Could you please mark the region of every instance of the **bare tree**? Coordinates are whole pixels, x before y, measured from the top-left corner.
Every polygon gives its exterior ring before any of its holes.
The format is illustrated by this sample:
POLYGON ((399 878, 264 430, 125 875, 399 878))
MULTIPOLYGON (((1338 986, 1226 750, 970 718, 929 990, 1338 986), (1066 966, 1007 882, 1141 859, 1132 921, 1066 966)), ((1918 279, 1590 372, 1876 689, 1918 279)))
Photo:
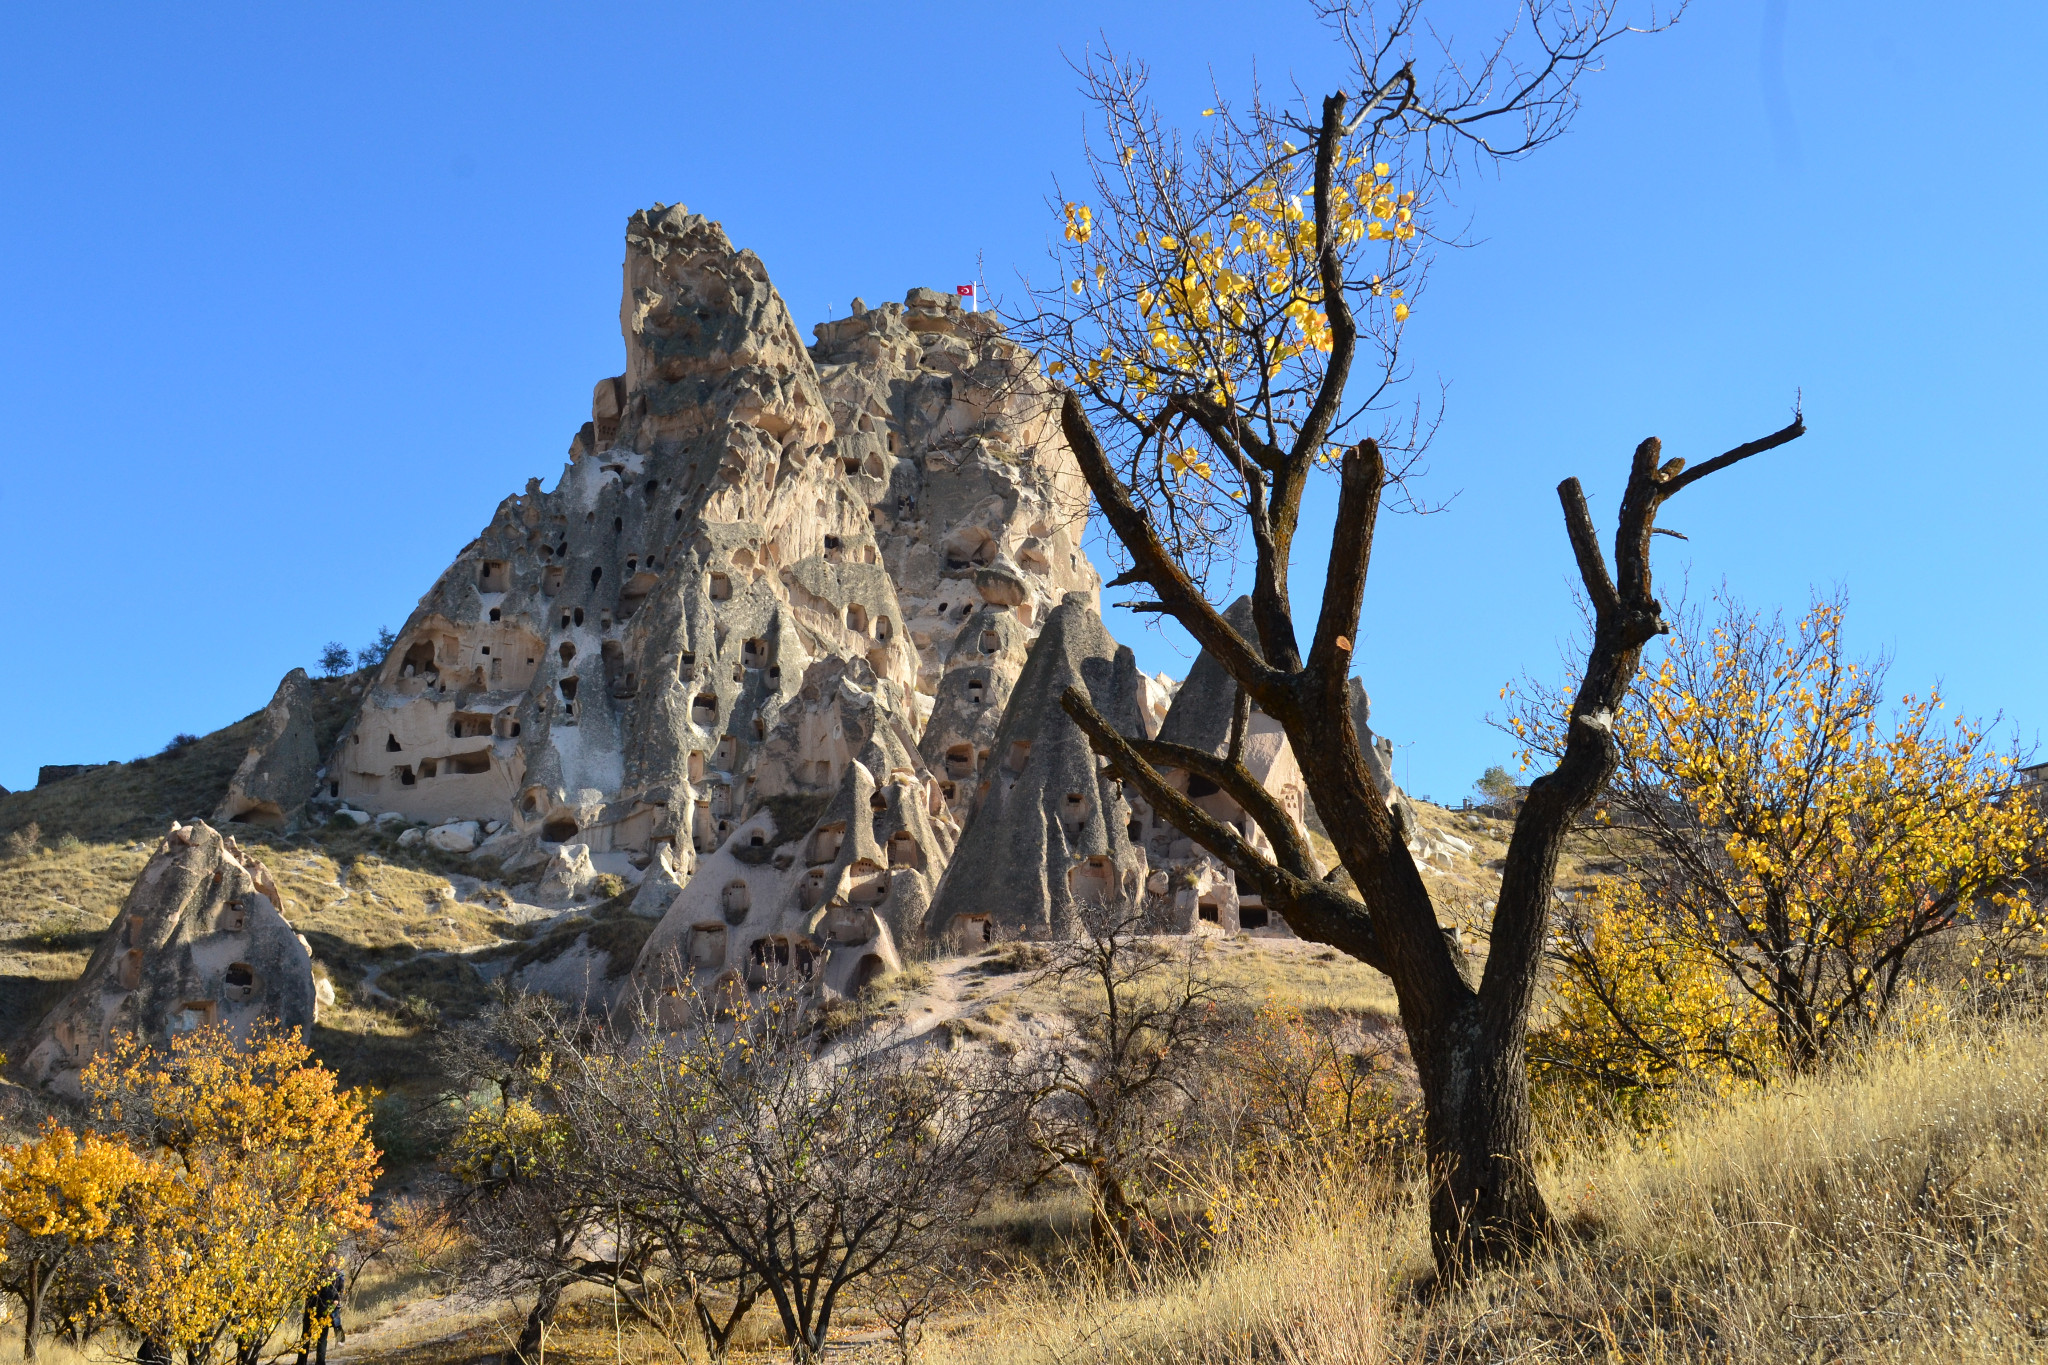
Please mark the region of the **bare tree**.
POLYGON ((1206 1043, 1221 1029, 1230 996, 1204 972, 1199 941, 1181 939, 1170 949, 1148 935, 1151 917, 1145 907, 1111 902, 1083 904, 1079 918, 1082 936, 1048 945, 1051 956, 1038 979, 1060 988, 1078 988, 1078 997, 1067 1006, 1066 1033, 1040 1052, 1026 1073, 1031 1142, 1043 1162, 1030 1184, 1063 1170, 1081 1177, 1090 1198, 1097 1245, 1128 1254, 1137 1222, 1145 1216, 1142 1178, 1167 1155, 1179 1116, 1197 1084, 1206 1043))
POLYGON ((798 1362, 820 1359, 841 1295, 862 1282, 943 1252, 1001 1171, 1013 1126, 1011 1088, 944 1060, 891 1054, 866 1032, 821 1052, 815 1003, 802 991, 700 998, 687 985, 640 1011, 635 1037, 596 1033, 561 1070, 557 1098, 602 1187, 638 1214, 681 1262, 714 1254, 773 1302, 798 1362))
POLYGON ((1067 201, 1057 285, 1036 291, 1036 313, 1017 322, 1064 384, 1063 428, 1126 567, 1110 586, 1145 584, 1152 596, 1125 605, 1177 620, 1286 731, 1356 897, 1323 879, 1287 812, 1234 758, 1117 734, 1077 691, 1063 701, 1099 751, 1161 814, 1233 869, 1304 937, 1329 943, 1386 972, 1394 983, 1425 1101, 1433 1247, 1443 1273, 1528 1246, 1551 1222, 1533 1174, 1524 1046, 1560 843, 1617 762, 1611 724, 1647 642, 1666 629, 1651 587, 1650 542, 1661 505, 1698 479, 1802 435, 1801 420, 1688 470, 1650 438, 1637 447, 1619 510, 1610 569, 1577 479, 1559 485, 1566 530, 1592 609, 1594 634, 1572 706, 1569 738, 1555 767, 1532 783, 1510 840, 1483 979, 1468 984, 1407 846, 1402 820, 1373 787, 1346 694, 1376 521, 1388 495, 1405 500, 1428 423, 1392 420, 1403 372, 1399 340, 1439 233, 1432 225, 1455 169, 1525 155, 1563 132, 1577 104, 1579 81, 1631 26, 1616 0, 1580 5, 1524 0, 1504 36, 1468 59, 1423 22, 1421 0, 1401 0, 1379 15, 1365 5, 1324 10, 1354 69, 1344 89, 1279 105, 1257 95, 1241 110, 1220 96, 1193 137, 1171 131, 1150 100, 1143 65, 1106 55, 1081 70, 1103 139, 1089 148, 1094 204, 1067 201), (1335 479, 1335 523, 1323 592, 1302 649, 1288 580, 1304 501, 1315 477, 1335 479), (1259 824, 1275 851, 1269 859, 1161 776, 1174 768, 1217 784, 1259 824), (1248 558, 1255 631, 1241 635, 1214 605, 1225 577, 1248 558))

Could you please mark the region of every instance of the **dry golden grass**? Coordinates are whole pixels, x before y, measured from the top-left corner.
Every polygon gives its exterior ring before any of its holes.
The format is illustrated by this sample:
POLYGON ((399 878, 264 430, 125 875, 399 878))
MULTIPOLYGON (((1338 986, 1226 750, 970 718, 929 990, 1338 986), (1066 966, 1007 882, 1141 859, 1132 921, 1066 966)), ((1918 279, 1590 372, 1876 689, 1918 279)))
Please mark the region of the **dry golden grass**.
POLYGON ((1568 1142, 1546 1181, 1567 1231, 1556 1249, 1520 1268, 1483 1274, 1455 1292, 1427 1298, 1426 1226, 1414 1195, 1324 1182, 1278 1190, 1276 1200, 1238 1214, 1218 1253, 1198 1264, 1167 1260, 1133 1290, 1077 1275, 1015 1281, 987 1313, 933 1336, 933 1363, 1095 1362, 1657 1361, 2015 1361, 2040 1359, 2048 1333, 2048 1206, 2039 1181, 2048 1146, 2048 1027, 2035 1022, 1955 1028, 1933 1039, 1887 1045, 1827 1076, 1692 1114, 1651 1143, 1568 1142))

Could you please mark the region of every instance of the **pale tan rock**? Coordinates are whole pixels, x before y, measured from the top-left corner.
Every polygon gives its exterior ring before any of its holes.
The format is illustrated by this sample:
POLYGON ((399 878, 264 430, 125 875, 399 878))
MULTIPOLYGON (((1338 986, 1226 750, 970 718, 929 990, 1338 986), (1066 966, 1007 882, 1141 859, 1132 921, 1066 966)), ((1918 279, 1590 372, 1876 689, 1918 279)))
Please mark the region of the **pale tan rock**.
POLYGON ((317 997, 310 951, 284 918, 275 881, 261 863, 204 823, 174 827, 142 872, 73 989, 31 1033, 22 1069, 31 1082, 75 1097, 80 1071, 119 1034, 136 1033, 156 1045, 201 1025, 223 1025, 243 1039, 261 1021, 309 1027, 314 1021, 317 997))

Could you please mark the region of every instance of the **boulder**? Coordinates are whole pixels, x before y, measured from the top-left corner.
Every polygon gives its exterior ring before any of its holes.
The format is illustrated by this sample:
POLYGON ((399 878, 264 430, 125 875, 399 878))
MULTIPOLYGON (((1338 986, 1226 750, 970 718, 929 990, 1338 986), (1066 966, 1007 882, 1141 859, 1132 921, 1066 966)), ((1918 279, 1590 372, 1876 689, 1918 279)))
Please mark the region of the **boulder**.
POLYGON ((451 822, 437 826, 428 831, 425 837, 427 845, 442 852, 464 854, 474 851, 481 839, 481 826, 475 820, 451 822))
POLYGON ((416 847, 424 843, 426 838, 426 831, 422 828, 415 827, 406 830, 397 837, 397 842, 400 847, 407 848, 416 847))
POLYGON ((538 888, 538 895, 544 899, 563 902, 585 898, 590 892, 598 873, 592 863, 588 846, 581 843, 568 843, 557 847, 545 867, 538 888))
POLYGON ((367 812, 342 805, 335 813, 337 817, 346 820, 359 827, 372 823, 373 817, 367 812))

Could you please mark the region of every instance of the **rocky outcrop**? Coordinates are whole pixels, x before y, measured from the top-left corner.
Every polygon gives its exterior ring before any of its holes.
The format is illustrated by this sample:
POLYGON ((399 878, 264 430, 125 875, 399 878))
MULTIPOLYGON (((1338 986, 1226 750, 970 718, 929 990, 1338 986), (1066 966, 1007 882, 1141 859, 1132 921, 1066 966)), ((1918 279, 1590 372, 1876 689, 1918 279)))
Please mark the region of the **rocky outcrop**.
POLYGON ((961 942, 963 933, 1064 933, 1076 896, 1141 895, 1146 868, 1121 799, 1057 704, 1066 685, 1082 685, 1119 724, 1149 735, 1166 719, 1172 681, 1142 678, 1096 616, 1101 581, 1082 549, 1087 490, 1058 425, 1054 389, 995 319, 930 290, 817 327, 807 350, 759 259, 682 206, 655 206, 628 222, 621 308, 625 369, 601 381, 553 488, 531 478, 423 597, 328 758, 324 800, 440 826, 484 821, 490 834, 473 852, 572 901, 600 871, 638 876, 631 918, 659 921, 636 961, 636 985, 658 986, 663 972, 754 982, 789 973, 848 991, 907 952, 961 942), (946 879, 961 840, 979 841, 975 877, 946 879))
POLYGON ((900 967, 901 944, 919 944, 934 889, 952 857, 957 832, 937 782, 922 764, 910 719, 897 709, 898 696, 857 659, 813 663, 756 760, 745 801, 752 813, 731 827, 713 827, 697 875, 670 895, 663 919, 643 949, 635 977, 642 990, 661 990, 687 974, 703 989, 723 981, 760 985, 789 980, 813 980, 828 992, 852 995, 879 973, 900 967))
POLYGON ((1064 937, 1074 932, 1077 905, 1084 900, 1137 903, 1147 874, 1144 854, 1132 841, 1131 815, 1119 782, 1107 776, 1084 735, 1060 706, 1067 688, 1079 688, 1114 726, 1136 734, 1141 727, 1140 677, 1132 653, 1111 639, 1085 594, 1075 593, 1054 609, 1025 663, 986 758, 953 751, 944 760, 943 779, 970 789, 972 809, 947 877, 926 920, 933 941, 961 952, 997 939, 1064 937))
POLYGON ((242 1038, 261 1020, 309 1028, 316 1016, 316 989, 310 950, 282 914, 283 899, 269 870, 205 823, 173 825, 139 878, 74 988, 33 1032, 22 1068, 30 1082, 76 1096, 79 1073, 117 1033, 136 1033, 157 1044, 202 1026, 221 1025, 242 1038))
POLYGON ((217 823, 236 822, 280 826, 314 794, 321 774, 314 689, 307 672, 296 668, 286 675, 260 716, 246 754, 229 783, 228 789, 213 817, 217 823))
MULTIPOLYGON (((1082 549, 1088 503, 1086 487, 1058 424, 1055 394, 1027 352, 1003 334, 993 314, 963 311, 956 295, 914 288, 902 303, 868 309, 857 299, 848 319, 818 326, 812 354, 835 422, 834 457, 868 501, 886 567, 896 587, 917 656, 922 753, 933 764, 961 744, 986 754, 1032 643, 1050 611, 1073 592, 1099 599, 1100 579, 1082 549)), ((956 790, 953 809, 964 818, 967 806, 956 790)))
MULTIPOLYGON (((1257 892, 1239 892, 1231 870, 1140 802, 1133 803, 1132 818, 1149 861, 1148 887, 1162 928, 1193 933, 1208 924, 1220 932, 1289 933, 1283 921, 1267 912, 1257 892)), ((1220 756, 1228 753, 1238 688, 1219 660, 1204 649, 1176 693, 1156 738, 1220 756)), ((1254 706, 1250 709, 1239 756, 1247 771, 1277 797, 1299 826, 1307 809, 1306 783, 1281 725, 1254 706)), ((1255 848, 1271 856, 1271 841, 1235 800, 1210 783, 1177 768, 1165 771, 1166 781, 1211 815, 1238 828, 1255 848)), ((1247 640, 1257 640, 1250 599, 1242 596, 1225 611, 1225 618, 1247 640)))

